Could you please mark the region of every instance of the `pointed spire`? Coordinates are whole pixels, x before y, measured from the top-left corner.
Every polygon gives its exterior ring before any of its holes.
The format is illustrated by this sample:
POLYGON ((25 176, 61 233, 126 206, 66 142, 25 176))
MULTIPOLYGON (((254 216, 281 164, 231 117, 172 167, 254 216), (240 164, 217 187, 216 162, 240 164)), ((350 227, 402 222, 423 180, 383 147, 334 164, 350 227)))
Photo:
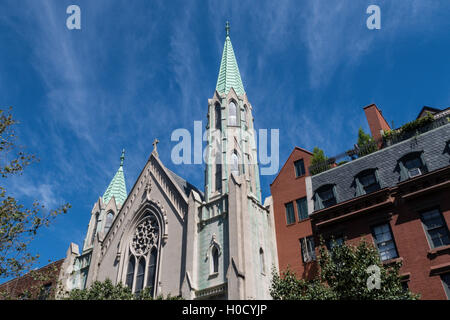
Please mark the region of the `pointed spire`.
POLYGON ((117 206, 121 206, 124 202, 126 200, 127 194, 125 181, 123 168, 123 164, 125 156, 125 151, 123 148, 120 160, 120 164, 119 168, 111 181, 102 198, 103 199, 103 203, 107 204, 114 195, 117 206))
POLYGON ((227 94, 232 87, 239 96, 245 93, 239 70, 234 52, 229 34, 230 32, 230 26, 227 20, 225 29, 226 33, 226 37, 222 57, 216 88, 219 93, 223 93, 227 94))

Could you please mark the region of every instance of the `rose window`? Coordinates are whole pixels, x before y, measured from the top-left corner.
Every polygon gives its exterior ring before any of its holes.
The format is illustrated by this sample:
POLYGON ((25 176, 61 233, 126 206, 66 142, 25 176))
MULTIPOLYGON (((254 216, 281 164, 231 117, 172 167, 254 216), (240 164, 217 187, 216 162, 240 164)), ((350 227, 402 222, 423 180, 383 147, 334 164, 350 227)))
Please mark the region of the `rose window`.
POLYGON ((158 240, 159 229, 157 221, 154 217, 147 217, 138 225, 133 236, 131 246, 136 256, 145 255, 153 246, 157 246, 158 240))

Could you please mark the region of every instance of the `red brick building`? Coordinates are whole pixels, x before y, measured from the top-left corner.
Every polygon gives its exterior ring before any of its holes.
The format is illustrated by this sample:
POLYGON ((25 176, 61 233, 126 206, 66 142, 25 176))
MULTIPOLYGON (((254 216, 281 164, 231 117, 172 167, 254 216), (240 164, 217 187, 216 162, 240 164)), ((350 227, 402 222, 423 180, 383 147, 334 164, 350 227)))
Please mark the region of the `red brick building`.
POLYGON ((450 109, 443 110, 425 107, 421 111, 416 121, 401 129, 392 130, 389 134, 383 136, 383 132, 391 129, 376 105, 371 105, 364 108, 372 135, 376 140, 376 149, 369 152, 356 148, 333 158, 317 173, 317 167, 305 169, 316 174, 302 180, 304 187, 297 186, 291 172, 295 150, 281 170, 271 187, 274 207, 280 271, 289 263, 300 277, 304 278, 315 264, 316 246, 320 235, 327 241, 333 238, 339 242, 356 243, 363 238, 374 243, 378 249, 383 262, 387 264, 400 260, 404 263, 400 271, 405 285, 413 292, 421 294, 422 299, 448 299, 450 295, 450 242, 449 235, 450 213, 450 109), (306 194, 308 202, 313 202, 308 219, 294 227, 285 223, 288 211, 282 205, 306 194), (338 166, 338 160, 348 160, 338 166), (305 243, 300 242, 306 237, 305 243))
POLYGON ((39 269, 33 270, 22 276, 8 281, 0 285, 0 299, 40 299, 38 300, 54 299, 58 284, 58 280, 60 272, 64 259, 62 259, 51 263, 39 269))
POLYGON ((313 209, 311 200, 308 207, 308 197, 311 198, 311 185, 309 169, 312 153, 299 147, 295 147, 273 182, 270 186, 273 200, 274 214, 279 262, 279 266, 280 270, 286 270, 288 266, 293 271, 298 275, 305 277, 314 276, 315 264, 304 264, 300 248, 300 239, 313 236, 309 215, 313 209), (307 191, 309 185, 309 197, 307 191))

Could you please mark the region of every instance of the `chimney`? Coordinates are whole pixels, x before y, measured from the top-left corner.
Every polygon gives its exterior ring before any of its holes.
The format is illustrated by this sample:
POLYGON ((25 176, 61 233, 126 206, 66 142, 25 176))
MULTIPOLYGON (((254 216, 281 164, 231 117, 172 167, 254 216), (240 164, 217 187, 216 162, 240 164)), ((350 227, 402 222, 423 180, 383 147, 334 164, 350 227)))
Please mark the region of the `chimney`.
POLYGON ((380 141, 379 146, 381 143, 381 139, 383 130, 389 130, 391 129, 389 125, 383 116, 382 113, 374 103, 365 107, 364 108, 365 114, 368 122, 372 137, 377 141, 380 141))

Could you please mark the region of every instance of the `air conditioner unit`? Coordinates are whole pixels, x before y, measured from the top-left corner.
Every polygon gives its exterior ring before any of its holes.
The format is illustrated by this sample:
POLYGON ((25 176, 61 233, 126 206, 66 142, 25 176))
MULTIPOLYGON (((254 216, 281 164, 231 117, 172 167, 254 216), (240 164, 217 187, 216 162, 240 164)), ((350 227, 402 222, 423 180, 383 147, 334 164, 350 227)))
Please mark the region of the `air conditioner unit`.
POLYGON ((421 171, 420 168, 414 168, 412 169, 411 169, 407 172, 409 172, 409 177, 411 178, 421 175, 421 171))

